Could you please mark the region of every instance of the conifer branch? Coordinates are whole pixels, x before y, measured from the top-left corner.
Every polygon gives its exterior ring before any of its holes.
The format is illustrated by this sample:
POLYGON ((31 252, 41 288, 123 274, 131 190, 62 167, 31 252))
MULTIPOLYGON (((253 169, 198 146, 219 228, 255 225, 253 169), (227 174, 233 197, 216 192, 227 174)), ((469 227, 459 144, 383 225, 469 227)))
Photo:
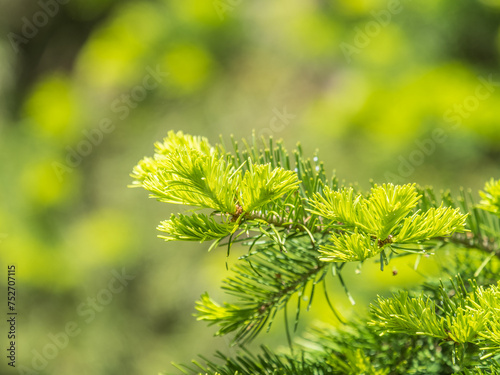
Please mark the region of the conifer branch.
MULTIPOLYGON (((366 194, 353 187, 340 185, 335 177, 327 178, 322 164, 315 155, 312 160, 304 158, 300 144, 290 157, 281 142, 252 138, 251 142, 231 140, 231 150, 227 149, 224 140, 213 146, 205 138, 170 132, 163 142, 156 143, 154 155, 141 160, 132 172, 133 187, 141 186, 159 201, 210 210, 210 213, 175 214, 158 225, 160 237, 168 241, 213 241, 209 249, 240 243, 249 246, 248 254, 240 258, 221 288, 235 300, 218 304, 205 293, 197 303, 198 319, 219 326, 218 335, 234 333, 234 342, 240 345, 249 342, 264 329, 269 330, 279 311, 290 311, 289 302, 296 295, 298 302, 293 327, 297 328, 304 299, 311 306, 316 285, 323 283, 331 272, 350 295, 340 273, 346 263, 380 258, 381 268, 394 256, 418 254, 450 244, 456 248, 456 264, 446 265, 450 271, 463 270, 470 279, 465 283, 460 276, 450 282, 452 287, 425 285, 421 293, 399 292, 388 298, 379 298, 371 307, 370 322, 347 322, 343 328, 322 329, 303 347, 300 355, 275 354, 264 348, 261 357, 242 352, 235 360, 222 356, 223 365, 204 359, 204 365, 194 361, 195 367, 184 367, 184 373, 235 374, 272 374, 319 373, 330 374, 467 373, 473 367, 477 374, 500 370, 500 286, 478 284, 477 279, 487 284, 497 275, 496 265, 500 256, 500 181, 490 180, 480 194, 482 200, 476 204, 471 193, 462 190, 457 200, 447 191, 437 195, 432 188, 421 188, 414 185, 375 184, 366 194), (431 358, 439 358, 439 365, 432 369, 426 368, 431 358), (460 262, 461 253, 465 257, 476 257, 473 262, 460 262)), ((325 300, 332 306, 325 287, 325 300)))
POLYGON ((216 335, 223 335, 236 330, 234 341, 238 343, 248 342, 264 328, 269 329, 277 312, 285 306, 293 295, 305 290, 308 284, 320 282, 329 268, 327 264, 319 261, 316 255, 297 241, 289 240, 292 242, 286 254, 282 253, 274 244, 269 244, 263 249, 242 258, 247 262, 238 263, 233 270, 235 276, 225 280, 222 289, 237 298, 237 303, 219 305, 205 294, 197 304, 198 320, 203 320, 221 327, 216 335))
POLYGON ((485 351, 481 358, 484 359, 500 353, 500 294, 498 286, 492 285, 486 288, 478 285, 473 281, 469 280, 472 291, 469 293, 461 277, 457 277, 452 283, 454 293, 451 297, 442 283, 437 293, 438 297, 438 303, 424 294, 414 297, 410 297, 407 291, 402 291, 389 298, 383 298, 379 297, 376 303, 371 305, 371 313, 373 318, 368 324, 379 328, 382 334, 387 333, 401 333, 411 335, 424 335, 459 344, 475 344, 479 350, 485 351))
POLYGON ((500 217, 500 180, 494 181, 496 180, 492 179, 485 184, 484 191, 480 191, 480 195, 482 199, 478 207, 482 209, 490 212, 500 217))

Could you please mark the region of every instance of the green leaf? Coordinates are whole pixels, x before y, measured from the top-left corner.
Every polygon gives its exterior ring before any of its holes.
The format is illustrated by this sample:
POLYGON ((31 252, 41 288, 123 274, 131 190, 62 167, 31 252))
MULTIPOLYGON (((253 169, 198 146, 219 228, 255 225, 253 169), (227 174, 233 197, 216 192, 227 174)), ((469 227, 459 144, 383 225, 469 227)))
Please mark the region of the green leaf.
POLYGON ((190 216, 186 216, 181 214, 178 217, 172 214, 170 220, 164 221, 163 220, 157 229, 167 234, 158 236, 168 241, 197 241, 201 242, 211 240, 219 240, 231 234, 236 226, 235 223, 227 221, 218 222, 212 217, 202 214, 194 214, 190 216))
POLYGON ((415 298, 410 298, 407 291, 400 291, 391 298, 387 299, 379 297, 375 305, 370 305, 371 309, 371 314, 376 318, 367 324, 379 327, 383 333, 403 333, 411 335, 425 335, 441 339, 444 339, 448 337, 445 326, 445 320, 436 315, 436 305, 434 301, 428 297, 421 295, 415 298))
POLYGON ((481 345, 488 354, 483 355, 483 359, 500 352, 500 294, 499 287, 492 285, 486 288, 482 286, 478 287, 473 281, 469 280, 473 292, 467 293, 461 277, 457 276, 458 284, 452 283, 454 287, 453 294, 445 290, 443 285, 439 288, 436 301, 422 294, 416 297, 409 297, 408 292, 400 292, 387 299, 379 297, 376 305, 371 305, 371 312, 374 319, 367 324, 380 328, 383 333, 402 333, 410 335, 426 335, 461 344, 468 344, 481 345))
POLYGON ((320 246, 320 251, 322 255, 320 258, 321 261, 330 262, 343 262, 362 261, 378 254, 383 250, 370 237, 359 233, 356 231, 351 234, 333 234, 330 239, 332 245, 328 244, 320 246))
POLYGON ((175 133, 169 130, 168 135, 162 142, 156 142, 155 145, 156 150, 156 154, 163 155, 168 155, 177 150, 182 149, 192 149, 200 151, 203 155, 208 155, 212 153, 214 149, 210 144, 207 138, 199 136, 193 136, 188 134, 184 134, 181 130, 175 133))
POLYGON ((135 180, 130 187, 137 187, 142 186, 142 182, 151 174, 156 173, 159 167, 159 162, 174 151, 183 150, 197 150, 205 155, 209 155, 215 151, 209 143, 207 139, 203 137, 197 137, 185 134, 181 131, 177 132, 169 131, 167 137, 161 142, 155 142, 155 152, 153 158, 147 157, 143 158, 133 169, 133 173, 131 175, 135 180))
POLYGON ((392 234, 398 225, 416 206, 420 198, 414 184, 400 185, 384 184, 381 186, 372 187, 370 196, 366 202, 360 215, 365 226, 370 229, 370 233, 381 239, 385 239, 392 234))
POLYGON ((399 243, 414 243, 431 239, 431 238, 448 236, 455 232, 465 232, 465 226, 467 215, 461 214, 458 208, 454 209, 449 207, 439 207, 437 208, 431 208, 427 211, 423 213, 417 213, 405 219, 399 232, 393 241, 399 243))
POLYGON ((484 191, 480 191, 479 193, 482 199, 478 207, 486 211, 488 211, 500 217, 500 180, 491 179, 490 181, 485 184, 484 191))
POLYGON ((368 199, 359 194, 355 196, 352 188, 344 188, 339 191, 333 191, 327 187, 324 188, 323 195, 317 193, 312 197, 311 202, 312 207, 311 212, 324 217, 332 221, 337 221, 348 227, 356 227, 361 231, 374 236, 380 239, 386 239, 395 230, 398 225, 416 206, 420 198, 414 184, 410 185, 396 186, 392 184, 384 184, 381 186, 376 186, 372 188, 371 193, 368 199))
POLYGON ((196 308, 198 312, 197 316, 197 320, 209 322, 209 325, 219 324, 222 328, 215 335, 223 335, 238 329, 243 324, 249 321, 254 314, 255 316, 255 310, 251 307, 247 308, 233 304, 225 303, 221 306, 209 297, 208 293, 204 293, 201 297, 201 300, 196 302, 196 308))
POLYGON ((299 183, 296 173, 284 169, 279 167, 272 169, 271 163, 261 165, 250 165, 249 169, 246 171, 241 183, 241 200, 244 212, 249 212, 257 209, 270 202, 280 198, 287 194, 297 190, 299 183))
POLYGON ((157 162, 158 168, 156 172, 150 174, 143 180, 142 187, 151 192, 153 197, 163 202, 188 205, 207 208, 233 214, 236 210, 237 189, 240 179, 240 174, 235 172, 227 163, 216 154, 205 155, 196 149, 174 151, 157 162))
POLYGON ((369 230, 359 222, 358 215, 360 203, 364 198, 360 195, 354 196, 354 188, 343 188, 339 191, 335 191, 326 186, 323 189, 323 194, 315 193, 309 201, 312 208, 309 211, 332 221, 341 222, 347 226, 356 226, 361 227, 366 230, 369 230))

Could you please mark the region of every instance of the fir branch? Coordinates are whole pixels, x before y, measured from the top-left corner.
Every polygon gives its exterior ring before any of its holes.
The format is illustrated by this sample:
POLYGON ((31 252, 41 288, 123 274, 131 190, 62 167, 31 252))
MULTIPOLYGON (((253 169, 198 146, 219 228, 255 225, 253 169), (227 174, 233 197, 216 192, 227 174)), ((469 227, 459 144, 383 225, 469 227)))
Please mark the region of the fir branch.
POLYGON ((416 297, 410 297, 407 291, 402 291, 389 298, 383 298, 379 297, 376 303, 371 305, 371 313, 373 318, 368 324, 381 330, 381 334, 390 333, 401 333, 411 335, 424 335, 459 344, 473 344, 477 346, 476 352, 482 350, 487 352, 480 358, 485 359, 500 352, 500 289, 496 286, 492 285, 486 288, 469 280, 472 291, 468 292, 462 279, 458 276, 456 282, 452 282, 454 292, 451 296, 442 283, 437 293, 437 302, 423 294, 416 297))
POLYGON ((157 162, 157 169, 154 173, 150 173, 142 182, 142 186, 152 193, 152 197, 164 202, 178 204, 189 205, 197 207, 209 208, 224 212, 236 212, 236 193, 241 177, 238 173, 215 153, 206 156, 196 149, 183 149, 174 151, 157 162))
POLYGON ((168 241, 178 240, 203 242, 209 240, 219 240, 219 241, 232 233, 236 227, 236 224, 227 220, 226 221, 218 222, 212 217, 202 214, 195 214, 188 216, 180 214, 177 216, 172 213, 170 220, 164 221, 163 220, 157 229, 167 234, 158 236, 168 241))
POLYGON ((261 346, 261 353, 256 355, 247 350, 243 349, 235 358, 231 358, 220 352, 216 352, 217 361, 201 357, 203 364, 198 361, 193 361, 191 366, 181 365, 174 365, 185 374, 202 375, 254 375, 259 374, 266 375, 316 375, 320 374, 329 375, 334 375, 339 373, 334 371, 330 365, 325 362, 319 362, 286 354, 277 354, 264 346, 261 346))
POLYGON ((263 328, 269 329, 277 312, 283 308, 294 295, 305 289, 307 285, 323 279, 321 276, 327 271, 326 263, 319 262, 315 253, 310 251, 304 244, 297 240, 289 240, 288 251, 285 255, 273 245, 269 244, 257 252, 253 252, 248 256, 243 258, 247 261, 239 263, 233 269, 235 276, 225 280, 222 289, 237 298, 237 303, 219 305, 207 297, 203 297, 201 301, 197 303, 198 320, 204 320, 221 327, 216 335, 222 335, 236 330, 234 341, 239 343, 251 341, 263 328))
POLYGON ((370 230, 359 221, 359 207, 362 196, 360 195, 354 198, 354 192, 353 188, 343 188, 339 191, 335 191, 325 186, 322 193, 315 193, 310 201, 311 208, 309 211, 330 221, 331 222, 340 222, 349 227, 360 227, 367 231, 370 230))
POLYGON ((415 184, 400 185, 384 184, 380 186, 375 185, 372 189, 369 197, 361 213, 365 222, 367 227, 372 228, 374 236, 381 239, 385 239, 395 231, 399 224, 416 206, 420 198, 417 192, 415 184))
POLYGON ((383 249, 369 237, 361 234, 356 229, 354 233, 350 234, 345 234, 335 235, 331 237, 332 245, 328 244, 320 246, 320 251, 322 255, 320 258, 321 261, 330 262, 344 262, 361 261, 379 254, 383 249))
POLYGON ((482 199, 479 203, 478 208, 488 211, 500 217, 500 180, 494 181, 496 180, 492 179, 485 184, 484 191, 480 191, 480 195, 482 199))
POLYGON ((272 169, 271 164, 257 165, 250 164, 250 168, 246 171, 240 186, 242 207, 245 212, 251 212, 263 206, 296 190, 299 184, 296 174, 291 171, 287 171, 280 167, 272 169))
MULTIPOLYGON (((479 250, 488 254, 495 254, 496 258, 500 257, 499 247, 500 235, 500 218, 487 210, 479 209, 471 192, 461 189, 459 197, 454 200, 449 191, 445 191, 441 193, 441 199, 443 203, 450 207, 459 208, 463 212, 470 213, 467 215, 466 226, 470 232, 464 233, 454 233, 450 236, 446 237, 438 237, 436 240, 456 245, 460 248, 475 249, 479 250)), ((428 187, 424 189, 419 188, 419 193, 423 196, 419 203, 419 208, 426 211, 430 208, 438 208, 441 204, 431 188, 428 187)))
MULTIPOLYGON (((355 196, 352 188, 334 191, 326 187, 322 193, 315 193, 311 200, 311 212, 325 219, 330 223, 325 226, 332 229, 331 244, 322 246, 321 251, 324 255, 321 259, 325 261, 362 261, 370 257, 380 254, 384 255, 384 247, 391 244, 398 245, 410 243, 418 244, 437 237, 448 236, 456 232, 464 232, 467 215, 463 215, 456 209, 440 207, 427 209, 424 213, 415 212, 412 216, 408 217, 410 213, 417 205, 421 197, 418 193, 415 185, 395 186, 391 184, 385 184, 381 186, 376 185, 372 188, 370 196, 366 199, 361 193, 355 196)), ((403 247, 397 248, 403 251, 407 250, 403 247)))
MULTIPOLYGON (((347 322, 344 326, 334 327, 324 324, 318 325, 308 330, 298 342, 299 347, 305 352, 307 358, 318 361, 327 361, 341 374, 348 374, 360 367, 368 361, 371 369, 392 374, 448 374, 452 372, 452 365, 447 356, 450 352, 450 347, 438 347, 435 339, 421 336, 409 336, 401 334, 388 334, 380 336, 378 331, 372 327, 368 326, 364 320, 356 319, 347 322), (363 358, 358 357, 361 351, 363 358)), ((357 374, 364 373, 358 370, 357 374)))
POLYGON ((176 133, 169 131, 168 136, 161 142, 155 142, 155 155, 168 155, 176 150, 180 149, 194 149, 200 151, 202 154, 207 155, 211 154, 214 150, 214 149, 210 144, 207 138, 199 136, 193 136, 188 134, 184 134, 181 130, 176 133))
POLYGON ((422 214, 416 213, 410 217, 405 219, 399 232, 393 241, 397 243, 416 243, 425 241, 434 238, 439 238, 451 235, 453 233, 462 233, 465 231, 466 215, 460 214, 459 209, 453 209, 449 207, 441 207, 435 208, 431 208, 422 214))
POLYGON ((419 297, 411 298, 407 291, 401 291, 389 299, 378 298, 375 305, 371 305, 371 313, 375 319, 367 324, 379 327, 383 333, 404 333, 410 335, 424 335, 444 340, 448 337, 443 319, 440 318, 434 313, 437 308, 435 302, 422 294, 419 297))
POLYGON ((453 375, 483 375, 500 374, 500 362, 496 361, 493 361, 491 365, 485 366, 477 366, 476 368, 472 369, 466 369, 458 373, 454 373, 453 375))
MULTIPOLYGON (((243 345, 264 329, 269 329, 279 311, 290 311, 288 304, 292 297, 297 296, 294 327, 298 325, 303 297, 308 296, 308 309, 311 305, 316 285, 324 281, 329 270, 338 275, 342 286, 346 287, 339 273, 346 263, 380 256, 381 267, 392 257, 453 244, 457 250, 453 255, 458 259, 460 254, 481 255, 479 261, 467 264, 467 271, 482 280, 491 280, 496 274, 493 259, 500 257, 500 181, 492 180, 486 184, 480 204, 475 204, 471 193, 463 191, 456 201, 448 191, 437 195, 432 188, 420 188, 415 185, 374 185, 368 194, 362 194, 352 187, 339 186, 335 177, 327 180, 323 165, 315 155, 312 160, 304 158, 300 144, 293 153, 294 162, 282 144, 269 139, 261 145, 255 137, 240 144, 232 139, 232 151, 227 150, 223 142, 212 147, 206 138, 169 132, 168 137, 156 144, 153 157, 144 157, 133 170, 134 186, 141 186, 150 192, 152 197, 164 202, 211 209, 213 214, 173 215, 158 226, 164 240, 214 241, 210 247, 243 242, 250 246, 249 254, 240 259, 222 286, 225 291, 235 297, 235 302, 218 304, 205 293, 197 304, 198 318, 219 326, 218 334, 235 333, 235 342, 243 345)), ((346 374, 449 373, 476 368, 479 373, 497 368, 500 355, 500 294, 498 286, 480 286, 473 280, 465 283, 458 277, 449 291, 444 285, 417 295, 402 291, 389 298, 379 298, 371 308, 369 327, 362 322, 347 325, 347 329, 323 330, 315 344, 317 350, 305 350, 301 356, 277 355, 265 350, 263 357, 242 354, 234 360, 223 356, 221 365, 205 360, 205 364, 194 363, 197 368, 187 368, 186 373, 197 371, 214 374, 255 373, 319 373, 346 374), (430 358, 439 358, 440 363, 432 368, 430 358), (439 340, 442 344, 438 352, 436 344, 439 340), (393 344, 399 345, 394 355, 393 344)), ((452 262, 446 267, 465 268, 452 262)))
POLYGON ((135 166, 131 175, 135 180, 130 187, 137 187, 142 186, 142 183, 146 177, 152 173, 155 173, 158 169, 158 161, 163 159, 174 151, 182 149, 185 150, 189 150, 193 149, 199 151, 205 155, 210 155, 214 150, 205 137, 199 137, 185 134, 181 131, 177 132, 169 131, 167 137, 161 142, 155 142, 155 151, 154 158, 146 157, 139 162, 137 166, 135 166))
MULTIPOLYGON (((314 220, 304 220, 304 199, 291 193, 297 190, 300 183, 295 172, 283 169, 281 165, 290 166, 287 153, 279 142, 273 154, 268 149, 257 151, 248 144, 246 151, 241 156, 235 142, 236 157, 228 155, 223 145, 211 146, 205 138, 195 137, 178 133, 169 132, 169 136, 161 143, 157 143, 154 158, 144 158, 134 169, 132 175, 136 180, 132 186, 141 186, 152 193, 151 197, 167 203, 181 204, 216 210, 225 220, 229 215, 235 223, 242 225, 245 221, 261 220, 252 224, 257 229, 263 222, 273 226, 273 222, 280 221, 279 226, 285 226, 284 222, 293 223, 294 231, 308 231, 307 224, 314 225, 314 220)), ((174 230, 181 224, 178 220, 163 223, 158 229, 173 230, 174 235, 166 237, 170 240, 183 238, 174 230)), ((314 174, 310 169, 306 177, 316 181, 325 180, 324 171, 314 174)), ((200 219, 192 218, 190 226, 201 232, 202 227, 191 224, 201 224, 200 219)), ((208 225, 213 222, 206 221, 208 231, 213 231, 208 225)), ((220 228, 214 232, 220 234, 225 231, 220 228)), ((189 238, 203 238, 199 235, 189 238)))

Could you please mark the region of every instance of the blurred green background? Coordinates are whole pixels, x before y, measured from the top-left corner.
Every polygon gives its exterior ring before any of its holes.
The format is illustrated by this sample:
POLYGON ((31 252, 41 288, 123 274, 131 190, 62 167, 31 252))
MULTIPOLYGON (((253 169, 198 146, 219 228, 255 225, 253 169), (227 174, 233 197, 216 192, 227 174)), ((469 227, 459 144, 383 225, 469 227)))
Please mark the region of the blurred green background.
MULTIPOLYGON (((368 188, 371 177, 377 182, 415 182, 458 191, 459 185, 478 190, 489 177, 500 177, 500 0, 389 0, 292 0, 288 1, 208 0, 156 0, 144 1, 76 0, 4 1, 0 2, 0 156, 0 267, 17 264, 18 312, 18 364, 39 374, 152 374, 171 369, 170 361, 187 362, 201 353, 209 355, 217 349, 231 355, 228 338, 213 338, 214 329, 194 320, 194 302, 205 290, 222 300, 218 285, 225 276, 225 248, 206 254, 207 244, 166 243, 156 238, 156 225, 180 208, 148 200, 146 192, 129 188, 131 168, 144 156, 152 154, 153 144, 173 129, 206 136, 215 144, 220 136, 250 137, 254 128, 256 134, 281 138, 290 149, 300 140, 307 155, 318 149, 329 170, 336 169, 339 178, 368 188), (78 332, 66 340, 63 333, 72 321, 78 332), (131 278, 120 285, 116 275, 123 272, 131 278)), ((368 268, 360 275, 351 274, 354 296, 363 302, 393 285, 409 285, 420 277, 405 261, 398 265, 398 276, 368 268)), ((323 304, 304 319, 335 321, 323 304)), ((335 298, 347 314, 352 308, 338 285, 335 298)), ((280 343, 278 327, 258 342, 280 343)), ((1 342, 7 344, 6 333, 0 333, 1 342)), ((236 262, 238 248, 228 262, 236 262)))

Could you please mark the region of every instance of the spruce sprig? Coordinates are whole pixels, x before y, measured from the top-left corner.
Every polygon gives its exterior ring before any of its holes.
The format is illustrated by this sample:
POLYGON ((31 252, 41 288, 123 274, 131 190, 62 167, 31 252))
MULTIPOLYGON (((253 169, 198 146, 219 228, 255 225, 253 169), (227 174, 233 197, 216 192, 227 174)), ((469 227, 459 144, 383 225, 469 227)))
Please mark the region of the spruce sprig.
POLYGON ((471 193, 462 190, 457 200, 448 191, 437 195, 432 188, 421 188, 415 185, 374 184, 369 192, 339 183, 335 176, 328 178, 316 154, 312 159, 304 158, 300 144, 290 155, 282 143, 264 139, 238 142, 232 139, 229 149, 222 140, 213 146, 206 138, 171 132, 163 141, 156 143, 153 156, 143 158, 133 170, 133 186, 145 188, 153 199, 206 211, 174 214, 157 227, 165 241, 211 241, 209 249, 236 244, 248 245, 248 253, 240 257, 221 287, 231 297, 229 302, 217 303, 206 292, 196 304, 197 318, 219 327, 218 335, 234 334, 234 343, 241 345, 251 341, 263 330, 267 331, 282 311, 290 348, 296 347, 292 342, 292 334, 297 328, 302 310, 310 308, 320 289, 333 313, 346 326, 346 330, 335 328, 318 331, 312 348, 301 346, 301 353, 277 354, 265 349, 260 357, 245 352, 234 359, 220 356, 226 362, 220 365, 208 360, 183 369, 187 373, 231 374, 360 373, 372 374, 427 373, 488 373, 499 369, 500 343, 499 288, 495 285, 478 285, 476 281, 491 279, 499 256, 500 224, 500 182, 493 180, 486 184, 480 204, 476 204, 471 193), (347 322, 340 318, 329 296, 325 280, 334 275, 352 300, 342 274, 345 264, 379 257, 382 270, 392 257, 418 253, 418 257, 445 246, 456 251, 457 258, 462 250, 481 260, 467 265, 467 283, 461 277, 451 281, 451 290, 443 285, 416 293, 401 291, 388 298, 380 297, 371 307, 370 321, 347 322), (388 342, 398 343, 402 357, 393 355, 388 342), (439 358, 439 366, 428 366, 430 358, 439 358), (295 296, 298 304, 291 310, 289 304, 295 296))
POLYGON ((498 216, 500 216, 500 180, 491 179, 490 181, 485 184, 484 191, 479 192, 482 199, 478 207, 482 209, 493 213, 498 216))
POLYGON ((403 333, 409 335, 423 335, 432 337, 462 345, 473 344, 480 350, 484 351, 480 359, 484 359, 500 353, 499 327, 500 315, 500 290, 498 285, 478 286, 473 280, 469 280, 472 291, 468 292, 461 277, 457 276, 456 281, 452 281, 452 296, 442 283, 437 293, 439 298, 435 301, 422 293, 417 296, 411 297, 407 291, 401 291, 389 298, 383 298, 379 297, 375 304, 370 305, 373 318, 368 324, 379 328, 382 334, 387 333, 403 333))
MULTIPOLYGON (((325 187, 323 194, 318 193, 314 194, 311 200, 312 212, 323 218, 328 220, 326 227, 330 229, 332 233, 329 244, 321 246, 322 260, 335 262, 362 261, 382 253, 387 246, 402 244, 419 244, 438 237, 446 237, 454 233, 464 233, 467 215, 461 214, 458 209, 453 209, 448 207, 430 208, 424 212, 414 211, 421 198, 414 184, 395 186, 391 184, 385 184, 381 186, 374 185, 368 198, 359 193, 355 195, 352 188, 335 191, 325 187)), ((403 252, 405 247, 399 247, 403 252)))

